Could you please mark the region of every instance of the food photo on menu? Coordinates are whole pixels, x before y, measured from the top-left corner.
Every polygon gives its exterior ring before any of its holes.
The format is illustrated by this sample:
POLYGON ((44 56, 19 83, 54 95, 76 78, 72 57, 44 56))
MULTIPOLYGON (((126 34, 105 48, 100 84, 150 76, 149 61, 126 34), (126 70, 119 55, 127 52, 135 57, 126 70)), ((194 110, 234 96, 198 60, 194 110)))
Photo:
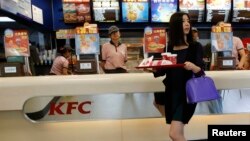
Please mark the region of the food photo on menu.
POLYGON ((216 23, 220 21, 225 21, 226 23, 229 19, 229 16, 231 11, 231 7, 232 1, 230 0, 207 0, 206 3, 206 7, 207 11, 206 16, 206 22, 209 22, 216 23))
POLYGON ((154 22, 169 22, 171 15, 177 11, 177 0, 172 0, 168 1, 162 0, 151 0, 151 21, 154 22))
POLYGON ((232 22, 248 23, 250 22, 250 0, 233 0, 233 13, 232 22))
POLYGON ((193 22, 202 22, 204 18, 205 1, 206 0, 179 0, 179 7, 180 11, 182 11, 188 13, 190 17, 190 20, 193 22))
POLYGON ((75 4, 73 3, 64 3, 63 6, 64 19, 65 23, 73 23, 77 22, 77 18, 75 4))
POLYGON ((125 22, 148 22, 149 20, 149 7, 148 0, 123 0, 122 5, 122 21, 125 22))
POLYGON ((103 22, 112 22, 119 21, 119 12, 120 14, 119 9, 120 11, 119 2, 118 0, 109 0, 103 1, 97 0, 93 0, 93 7, 94 17, 94 21, 103 22))
POLYGON ((204 1, 206 0, 179 0, 179 7, 182 8, 189 8, 196 9, 202 6, 204 6, 204 1))
POLYGON ((79 3, 81 4, 76 4, 77 17, 77 21, 80 22, 88 21, 92 20, 90 18, 90 8, 89 3, 79 3))
POLYGON ((64 22, 67 23, 80 23, 87 22, 91 20, 90 10, 90 6, 89 2, 66 2, 64 3, 63 4, 63 8, 64 22))

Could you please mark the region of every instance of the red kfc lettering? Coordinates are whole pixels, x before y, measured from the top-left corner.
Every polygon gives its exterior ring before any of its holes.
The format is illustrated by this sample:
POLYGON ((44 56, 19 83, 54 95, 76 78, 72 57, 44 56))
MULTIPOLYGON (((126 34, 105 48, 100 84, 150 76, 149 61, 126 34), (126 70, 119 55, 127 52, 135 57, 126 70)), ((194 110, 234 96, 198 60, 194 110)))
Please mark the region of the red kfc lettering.
POLYGON ((89 114, 91 112, 89 111, 85 111, 84 108, 85 103, 86 104, 91 105, 91 102, 90 101, 87 101, 85 102, 80 103, 79 107, 78 105, 78 111, 83 114, 89 114))
POLYGON ((63 115, 61 114, 65 114, 61 111, 61 108, 64 104, 64 102, 60 102, 57 106, 56 103, 52 102, 50 105, 50 110, 49 115, 55 115, 55 112, 58 112, 56 113, 63 115))
POLYGON ((52 103, 50 104, 50 108, 49 115, 53 115, 57 114, 62 115, 68 114, 72 114, 72 111, 77 109, 81 114, 88 114, 92 111, 88 110, 87 111, 84 107, 87 105, 91 105, 91 101, 87 101, 79 103, 77 102, 61 102, 57 104, 58 103, 52 103), (65 108, 61 108, 63 107, 65 106, 63 105, 68 106, 65 108), (64 114, 63 110, 66 109, 66 111, 64 114))
POLYGON ((66 114, 72 114, 72 109, 76 109, 76 108, 78 104, 78 102, 68 102, 67 110, 66 114), (73 105, 77 105, 75 106, 73 108, 73 105))

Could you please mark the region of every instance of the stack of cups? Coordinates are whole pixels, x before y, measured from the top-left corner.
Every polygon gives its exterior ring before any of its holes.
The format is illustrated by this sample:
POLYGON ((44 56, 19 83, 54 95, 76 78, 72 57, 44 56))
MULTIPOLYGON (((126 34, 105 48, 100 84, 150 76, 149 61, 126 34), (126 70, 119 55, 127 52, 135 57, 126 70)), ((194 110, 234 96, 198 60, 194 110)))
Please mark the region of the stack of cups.
POLYGON ((172 54, 169 52, 165 52, 167 53, 163 53, 161 54, 164 60, 168 60, 172 62, 172 64, 176 64, 177 62, 177 54, 172 54))

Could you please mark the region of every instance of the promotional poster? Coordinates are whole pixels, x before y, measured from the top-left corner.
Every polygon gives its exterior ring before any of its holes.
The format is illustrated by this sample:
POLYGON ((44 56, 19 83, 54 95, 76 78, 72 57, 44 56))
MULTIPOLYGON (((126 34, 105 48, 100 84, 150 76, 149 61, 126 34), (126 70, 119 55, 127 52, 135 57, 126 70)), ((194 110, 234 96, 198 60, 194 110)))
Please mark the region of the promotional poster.
POLYGON ((144 31, 144 39, 145 53, 160 53, 164 52, 164 48, 166 47, 166 33, 165 28, 156 28, 146 27, 144 31))
POLYGON ((28 31, 24 30, 16 30, 6 29, 4 33, 4 37, 5 55, 6 57, 11 56, 30 56, 29 45, 28 31))
POLYGON ((211 34, 211 38, 212 52, 228 51, 232 51, 233 47, 233 33, 231 32, 212 32, 211 34))
POLYGON ((97 34, 76 34, 75 38, 76 48, 76 53, 77 55, 82 54, 99 54, 100 52, 99 34, 95 33, 97 34))

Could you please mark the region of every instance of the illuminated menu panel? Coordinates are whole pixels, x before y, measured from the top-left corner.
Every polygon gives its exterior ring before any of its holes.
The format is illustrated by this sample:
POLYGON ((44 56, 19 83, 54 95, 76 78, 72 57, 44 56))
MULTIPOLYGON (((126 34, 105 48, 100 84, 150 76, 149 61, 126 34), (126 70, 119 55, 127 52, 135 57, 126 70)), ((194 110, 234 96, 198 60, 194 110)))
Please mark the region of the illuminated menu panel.
POLYGON ((179 7, 180 11, 182 11, 188 13, 190 17, 191 22, 203 22, 204 18, 205 0, 179 0, 179 7))
POLYGON ((87 22, 91 21, 90 9, 90 5, 89 0, 63 0, 63 6, 64 22, 67 23, 80 23, 87 22))
POLYGON ((177 0, 151 0, 151 21, 154 22, 169 22, 171 15, 177 11, 177 0))
POLYGON ((207 13, 206 22, 210 22, 215 23, 221 21, 228 22, 229 16, 231 12, 231 0, 206 0, 206 7, 207 7, 206 11, 207 13))
POLYGON ((19 14, 20 16, 24 16, 29 19, 32 19, 31 4, 31 0, 0 0, 1 4, 1 9, 3 9, 14 14, 19 14))
POLYGON ((103 22, 112 22, 119 21, 119 1, 117 0, 93 0, 94 17, 95 22, 96 21, 103 22))
POLYGON ((63 0, 63 2, 75 2, 73 3, 82 2, 89 2, 91 0, 63 0))
POLYGON ((250 22, 250 0, 233 0, 233 15, 232 22, 250 22))
POLYGON ((148 22, 149 20, 149 5, 148 0, 122 0, 122 21, 125 22, 148 22))

